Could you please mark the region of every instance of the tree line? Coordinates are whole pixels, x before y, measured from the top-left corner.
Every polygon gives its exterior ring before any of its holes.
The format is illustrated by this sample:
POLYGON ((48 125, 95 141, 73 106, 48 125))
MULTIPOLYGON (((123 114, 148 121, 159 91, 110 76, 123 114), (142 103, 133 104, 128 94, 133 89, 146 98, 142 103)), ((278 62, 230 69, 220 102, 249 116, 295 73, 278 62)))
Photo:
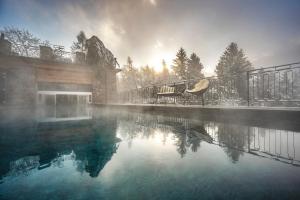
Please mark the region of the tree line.
MULTIPOLYGON (((196 53, 192 53, 188 58, 188 56, 185 49, 181 47, 177 52, 174 59, 172 64, 169 69, 165 61, 162 59, 162 68, 161 72, 156 72, 153 68, 148 65, 139 67, 134 66, 133 61, 130 56, 127 58, 127 62, 124 66, 118 80, 119 90, 127 90, 136 89, 153 85, 160 84, 166 84, 183 80, 188 82, 191 80, 205 78, 203 72, 204 66, 200 61, 200 57, 196 53)), ((235 78, 240 74, 249 70, 253 69, 251 62, 248 59, 242 49, 238 47, 237 43, 231 42, 226 48, 224 52, 220 58, 215 70, 216 75, 219 77, 220 81, 224 83, 229 79, 237 79, 236 85, 238 85, 237 90, 240 92, 245 89, 245 78, 235 78)))
MULTIPOLYGON (((172 65, 168 67, 165 61, 163 59, 161 64, 162 70, 158 72, 148 65, 138 67, 134 66, 134 63, 131 57, 128 57, 127 62, 124 66, 118 78, 118 85, 120 90, 130 90, 157 84, 163 84, 185 80, 188 82, 193 79, 199 79, 204 78, 203 71, 204 67, 200 60, 200 58, 195 52, 188 56, 184 48, 180 48, 176 54, 172 65)), ((219 77, 221 84, 225 85, 225 82, 231 79, 235 76, 253 68, 251 63, 246 56, 243 50, 236 45, 238 44, 233 42, 228 45, 220 58, 215 70, 216 75, 219 77)), ((34 47, 40 45, 50 46, 49 41, 43 41, 35 36, 27 30, 14 27, 4 27, 1 31, 12 44, 12 48, 13 54, 24 56, 34 56, 37 52, 34 47)), ((86 40, 85 32, 81 31, 76 37, 77 41, 73 42, 71 49, 73 53, 77 51, 85 52, 86 40)), ((245 77, 238 77, 235 84, 239 94, 245 92, 246 83, 245 77)), ((57 58, 61 55, 57 52, 57 58)))
POLYGON ((18 56, 33 57, 38 57, 40 52, 39 51, 39 46, 45 46, 53 48, 53 59, 58 61, 67 62, 69 63, 73 61, 72 60, 63 56, 65 54, 65 50, 63 46, 55 45, 51 45, 49 41, 47 40, 42 40, 31 33, 27 30, 25 29, 21 29, 11 26, 7 26, 2 29, 0 29, 0 32, 4 34, 5 38, 11 43, 11 52, 8 52, 12 55, 18 56))

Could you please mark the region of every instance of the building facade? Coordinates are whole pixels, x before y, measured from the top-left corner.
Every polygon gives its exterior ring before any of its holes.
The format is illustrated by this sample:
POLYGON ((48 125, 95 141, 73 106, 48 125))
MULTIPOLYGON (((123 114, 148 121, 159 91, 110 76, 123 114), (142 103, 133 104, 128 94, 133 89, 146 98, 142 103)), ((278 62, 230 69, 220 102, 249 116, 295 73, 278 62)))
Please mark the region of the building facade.
POLYGON ((103 104, 115 101, 116 93, 116 74, 119 70, 114 62, 105 62, 105 56, 102 52, 111 52, 103 46, 94 48, 87 47, 87 56, 81 52, 77 54, 74 62, 63 62, 53 58, 53 50, 49 47, 40 46, 39 52, 40 56, 35 58, 19 56, 11 52, 10 43, 1 36, 0 47, 0 105, 5 106, 22 106, 49 105, 87 104, 91 103, 98 104, 103 104), (96 58, 96 62, 92 63, 93 53, 96 58))

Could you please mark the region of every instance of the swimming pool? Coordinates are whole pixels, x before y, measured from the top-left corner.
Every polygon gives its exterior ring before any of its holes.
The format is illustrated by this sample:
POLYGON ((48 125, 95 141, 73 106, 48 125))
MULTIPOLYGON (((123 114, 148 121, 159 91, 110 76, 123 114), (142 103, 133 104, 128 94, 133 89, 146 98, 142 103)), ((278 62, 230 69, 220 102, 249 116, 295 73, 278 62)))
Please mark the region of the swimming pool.
POLYGON ((300 199, 300 133, 292 130, 278 129, 251 126, 243 124, 202 120, 190 118, 133 112, 117 111, 96 108, 83 112, 81 108, 75 112, 73 107, 69 113, 65 111, 60 115, 56 109, 55 117, 43 114, 31 115, 14 111, 14 115, 0 125, 1 136, 0 149, 0 173, 1 177, 0 188, 0 199, 7 199, 162 199, 300 199))

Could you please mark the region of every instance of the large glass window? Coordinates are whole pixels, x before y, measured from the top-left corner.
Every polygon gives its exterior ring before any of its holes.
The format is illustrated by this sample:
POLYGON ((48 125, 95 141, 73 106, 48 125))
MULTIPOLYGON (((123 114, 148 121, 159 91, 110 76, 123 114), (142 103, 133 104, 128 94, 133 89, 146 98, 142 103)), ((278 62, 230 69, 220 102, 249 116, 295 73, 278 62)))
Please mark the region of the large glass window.
POLYGON ((87 104, 87 96, 85 95, 79 95, 78 98, 78 103, 79 105, 83 105, 87 104))

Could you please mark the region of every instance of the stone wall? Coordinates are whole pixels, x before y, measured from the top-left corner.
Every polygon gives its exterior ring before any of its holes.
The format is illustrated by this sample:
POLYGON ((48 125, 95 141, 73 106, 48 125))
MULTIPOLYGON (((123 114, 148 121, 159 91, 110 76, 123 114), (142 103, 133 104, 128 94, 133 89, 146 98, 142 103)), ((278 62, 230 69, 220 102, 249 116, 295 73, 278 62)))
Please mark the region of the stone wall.
POLYGON ((106 78, 107 84, 107 89, 108 93, 107 98, 107 103, 114 103, 116 101, 117 97, 116 94, 117 96, 117 91, 116 76, 116 72, 113 70, 108 70, 107 75, 107 80, 106 78))
POLYGON ((99 104, 112 103, 115 101, 116 97, 116 74, 114 70, 105 68, 106 67, 97 67, 94 74, 92 88, 93 99, 93 103, 99 104))

